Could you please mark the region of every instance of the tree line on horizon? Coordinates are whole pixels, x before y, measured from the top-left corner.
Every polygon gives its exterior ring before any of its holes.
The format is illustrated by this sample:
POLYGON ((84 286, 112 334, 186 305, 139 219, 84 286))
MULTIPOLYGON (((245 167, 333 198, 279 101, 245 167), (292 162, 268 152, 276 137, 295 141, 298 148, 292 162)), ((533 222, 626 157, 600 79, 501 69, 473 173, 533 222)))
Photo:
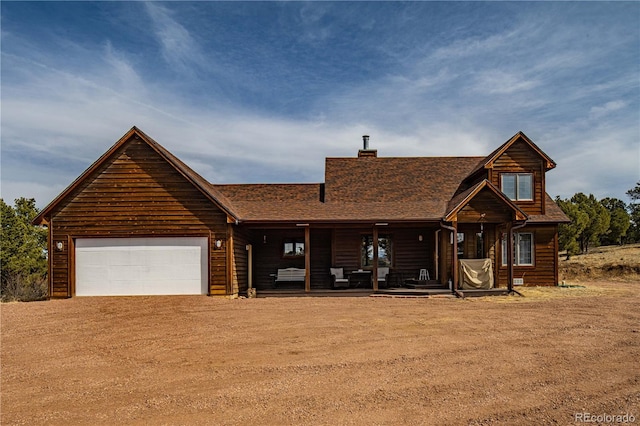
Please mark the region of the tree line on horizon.
POLYGON ((580 192, 567 199, 556 197, 555 201, 572 222, 559 225, 559 243, 561 251, 566 251, 568 257, 572 255, 588 253, 590 248, 602 245, 619 245, 640 242, 640 180, 633 189, 627 190, 626 195, 632 200, 628 204, 619 199, 607 197, 599 200, 592 194, 586 195, 580 192))
MULTIPOLYGON (((39 214, 35 199, 22 197, 15 200, 13 207, 0 198, 1 215, 0 254, 1 275, 0 292, 2 302, 16 300, 25 301, 46 299, 48 292, 47 276, 48 272, 47 257, 47 229, 31 224, 32 220, 39 214)), ((571 223, 559 225, 559 248, 566 251, 568 256, 587 252, 593 246, 634 243, 640 241, 640 180, 634 188, 626 192, 632 201, 628 204, 617 198, 605 198, 599 201, 591 194, 576 193, 569 200, 556 197, 555 201, 570 219, 571 223)))

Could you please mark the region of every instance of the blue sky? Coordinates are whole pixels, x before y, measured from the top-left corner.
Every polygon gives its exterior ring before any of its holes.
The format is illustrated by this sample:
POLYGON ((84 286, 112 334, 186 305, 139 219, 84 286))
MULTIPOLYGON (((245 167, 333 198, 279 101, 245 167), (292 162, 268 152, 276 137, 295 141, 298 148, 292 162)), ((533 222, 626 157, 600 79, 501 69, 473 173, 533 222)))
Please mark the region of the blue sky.
POLYGON ((292 182, 322 182, 326 156, 354 156, 361 145, 361 134, 369 134, 380 156, 486 155, 518 131, 525 131, 559 166, 547 175, 547 192, 566 198, 577 192, 621 198, 640 180, 640 2, 342 2, 1 2, 1 127, 2 197, 8 202, 20 196, 34 197, 42 208, 135 124, 213 183, 292 182))

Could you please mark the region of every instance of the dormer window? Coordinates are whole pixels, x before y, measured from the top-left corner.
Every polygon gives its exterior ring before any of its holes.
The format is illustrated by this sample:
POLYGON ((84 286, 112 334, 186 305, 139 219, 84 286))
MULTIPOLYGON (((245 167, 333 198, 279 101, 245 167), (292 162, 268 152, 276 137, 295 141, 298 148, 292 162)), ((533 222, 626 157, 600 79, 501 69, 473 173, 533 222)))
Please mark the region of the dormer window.
POLYGON ((501 176, 501 189, 504 194, 512 200, 521 201, 533 201, 533 173, 503 173, 501 176))

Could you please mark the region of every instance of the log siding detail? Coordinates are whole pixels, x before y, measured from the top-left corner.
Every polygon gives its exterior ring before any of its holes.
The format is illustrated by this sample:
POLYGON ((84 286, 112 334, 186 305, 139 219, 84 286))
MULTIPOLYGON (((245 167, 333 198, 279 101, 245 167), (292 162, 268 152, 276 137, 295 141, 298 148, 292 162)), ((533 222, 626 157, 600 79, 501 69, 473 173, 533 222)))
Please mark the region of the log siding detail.
POLYGON ((533 201, 518 201, 514 200, 514 203, 528 215, 537 215, 544 214, 545 191, 545 163, 533 149, 523 141, 518 141, 512 145, 495 161, 489 178, 490 182, 498 188, 501 188, 501 175, 504 173, 531 173, 533 176, 533 201))
POLYGON ((210 238, 209 285, 209 295, 227 295, 226 270, 227 260, 224 250, 218 250, 213 246, 216 239, 227 240, 226 215, 143 141, 132 138, 80 183, 51 213, 51 234, 53 241, 64 241, 64 249, 58 252, 54 247, 52 259, 51 297, 58 298, 73 296, 74 253, 72 243, 77 238, 91 238, 102 237, 205 236, 210 238))
MULTIPOLYGON (((514 226, 534 236, 534 265, 514 266, 512 278, 525 278, 525 285, 552 285, 558 282, 558 224, 568 220, 545 191, 545 174, 556 164, 520 131, 487 157, 327 158, 324 184, 262 184, 212 185, 152 139, 134 127, 115 144, 39 214, 34 223, 49 225, 49 297, 63 298, 75 296, 75 241, 80 238, 185 237, 206 237, 208 241, 208 295, 236 296, 247 291, 251 270, 253 286, 259 291, 275 288, 273 276, 278 269, 294 267, 307 270, 307 280, 297 290, 331 289, 330 267, 344 268, 347 273, 361 268, 371 270, 375 290, 378 234, 391 238, 391 266, 388 284, 401 286, 406 278, 415 278, 421 268, 444 285, 456 278, 458 269, 454 265, 458 256, 455 231, 466 234, 460 257, 488 257, 493 261, 496 285, 506 287, 510 268, 502 265, 501 236, 514 226), (533 179, 533 200, 509 200, 501 190, 501 177, 506 173, 529 173, 533 179), (373 236, 373 260, 362 265, 363 236, 373 236), (304 250, 304 255, 284 254, 285 243, 304 250), (373 187, 368 183, 371 175, 378 176, 379 185, 373 187), (252 266, 246 249, 250 244, 252 248, 252 266)), ((277 287, 292 289, 297 283, 277 287)))

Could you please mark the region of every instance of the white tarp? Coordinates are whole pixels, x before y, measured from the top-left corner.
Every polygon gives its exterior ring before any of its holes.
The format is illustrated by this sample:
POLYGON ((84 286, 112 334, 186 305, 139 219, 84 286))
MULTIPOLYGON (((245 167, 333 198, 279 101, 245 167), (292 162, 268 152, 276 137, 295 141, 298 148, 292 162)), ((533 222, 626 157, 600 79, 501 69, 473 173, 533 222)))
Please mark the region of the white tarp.
POLYGON ((459 259, 459 284, 461 289, 489 289, 494 287, 494 282, 491 259, 459 259))
POLYGON ((208 239, 204 237, 157 237, 153 238, 93 238, 76 240, 76 296, 152 295, 207 294, 208 284, 208 239))

